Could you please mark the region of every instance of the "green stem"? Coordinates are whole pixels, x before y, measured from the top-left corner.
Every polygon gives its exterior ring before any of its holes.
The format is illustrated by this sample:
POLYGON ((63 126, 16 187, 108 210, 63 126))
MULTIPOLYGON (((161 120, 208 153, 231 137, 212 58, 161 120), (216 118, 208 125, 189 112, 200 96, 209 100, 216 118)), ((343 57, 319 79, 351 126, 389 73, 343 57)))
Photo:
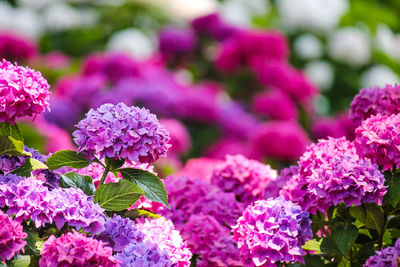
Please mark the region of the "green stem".
POLYGON ((105 171, 104 172, 100 181, 99 187, 103 185, 108 174, 110 170, 110 165, 108 161, 106 161, 105 171))

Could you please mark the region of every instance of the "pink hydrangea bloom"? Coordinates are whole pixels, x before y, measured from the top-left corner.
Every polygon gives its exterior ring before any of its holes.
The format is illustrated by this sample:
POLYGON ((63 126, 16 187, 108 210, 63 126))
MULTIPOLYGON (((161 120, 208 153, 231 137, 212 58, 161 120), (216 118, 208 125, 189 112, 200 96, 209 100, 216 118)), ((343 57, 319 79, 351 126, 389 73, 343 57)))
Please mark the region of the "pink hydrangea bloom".
POLYGON ((198 179, 203 180, 210 180, 213 171, 215 167, 224 161, 220 160, 207 158, 192 158, 187 161, 184 167, 175 174, 173 175, 177 177, 182 176, 190 178, 198 179))
POLYGON ((274 89, 274 90, 262 92, 254 95, 252 102, 252 109, 256 112, 274 120, 290 120, 297 119, 298 114, 297 110, 296 105, 292 99, 284 92, 282 90, 274 89))
POLYGON ((364 267, 397 267, 400 261, 400 239, 398 239, 393 247, 387 247, 387 248, 376 251, 376 254, 370 257, 363 266, 364 267))
POLYGON ((327 140, 321 140, 316 144, 310 145, 298 162, 299 168, 298 175, 294 172, 292 178, 287 182, 286 186, 282 189, 281 193, 285 198, 299 204, 305 210, 315 214, 317 210, 324 213, 331 207, 343 202, 348 206, 374 202, 380 205, 386 192, 383 175, 379 170, 377 165, 372 163, 369 159, 360 158, 357 154, 354 145, 344 138, 330 138, 327 140))
POLYGON ((269 166, 257 161, 248 159, 241 155, 227 155, 224 163, 219 165, 214 169, 211 182, 226 192, 233 192, 238 200, 248 205, 255 200, 262 199, 264 198, 265 188, 276 180, 278 175, 276 170, 274 170, 269 166))
POLYGON ((248 206, 233 228, 233 239, 237 242, 244 265, 249 266, 272 266, 277 262, 284 262, 289 263, 300 262, 304 263, 303 256, 305 253, 302 248, 306 241, 312 239, 311 223, 308 212, 302 211, 300 207, 280 197, 280 198, 256 201, 252 205, 248 206))
POLYGON ((296 122, 288 121, 275 121, 271 122, 265 123, 257 129, 255 129, 255 133, 252 141, 255 152, 267 157, 276 158, 283 160, 292 160, 296 159, 304 152, 306 147, 310 142, 305 131, 296 122))
POLYGON ((43 248, 41 252, 41 258, 39 263, 40 267, 51 266, 60 266, 64 267, 69 266, 83 267, 88 266, 114 267, 121 266, 120 261, 114 258, 112 254, 113 252, 111 248, 104 245, 107 244, 86 236, 75 231, 74 232, 65 234, 58 238, 52 235, 43 245, 43 248))
POLYGON ((389 85, 389 84, 384 87, 379 87, 365 88, 360 91, 358 95, 355 96, 351 104, 350 109, 350 118, 354 120, 357 125, 360 125, 362 121, 368 118, 372 115, 378 115, 376 114, 387 115, 396 114, 400 112, 400 85, 389 85))
POLYGON ((193 214, 186 224, 182 227, 181 232, 182 238, 187 241, 189 247, 194 254, 200 254, 200 259, 197 263, 197 266, 240 266, 239 251, 235 243, 232 239, 228 228, 221 226, 216 219, 212 216, 200 214, 193 214))
POLYGON ((339 138, 340 137, 346 137, 346 132, 344 128, 342 128, 340 123, 336 118, 330 117, 323 117, 325 118, 320 118, 313 123, 312 128, 312 133, 313 137, 317 140, 321 139, 325 139, 329 137, 339 138))
MULTIPOLYGON (((105 170, 105 168, 99 164, 97 163, 91 163, 90 165, 84 168, 76 170, 77 173, 83 175, 87 175, 91 177, 93 181, 96 188, 97 188, 100 182, 102 176, 105 170)), ((113 173, 109 172, 104 182, 104 184, 117 182, 119 179, 115 177, 113 173)))
POLYGON ((159 218, 157 219, 144 219, 138 220, 137 229, 144 233, 144 242, 149 242, 157 245, 160 250, 168 253, 170 259, 175 266, 180 267, 186 267, 190 266, 190 261, 192 254, 187 246, 187 244, 183 241, 179 231, 175 230, 175 228, 172 222, 163 218, 159 218))
POLYGON ((260 81, 263 85, 275 87, 283 91, 287 94, 291 96, 296 100, 301 101, 312 98, 318 91, 318 90, 307 78, 301 71, 295 69, 285 62, 284 61, 273 61, 268 61, 261 65, 255 70, 258 75, 260 81))
POLYGON ((0 59, 4 59, 3 58, 12 62, 19 61, 28 61, 36 57, 38 53, 36 45, 34 41, 25 38, 14 34, 15 33, 4 32, 0 32, 0 59))
POLYGON ((368 158, 373 162, 383 167, 383 170, 392 170, 395 166, 400 168, 400 133, 399 129, 400 125, 400 114, 395 114, 388 116, 378 114, 363 121, 361 125, 356 130, 356 137, 354 141, 358 153, 362 156, 368 158))
POLYGON ((5 122, 14 123, 16 118, 26 116, 35 116, 49 109, 49 85, 40 72, 37 72, 29 68, 15 65, 3 59, 0 63, 0 122, 5 122))
POLYGON ((190 136, 186 128, 180 121, 173 119, 160 119, 160 123, 165 126, 165 127, 170 134, 171 139, 169 143, 171 144, 171 148, 168 150, 169 154, 178 154, 176 155, 187 153, 189 150, 191 145, 191 141, 190 136))
POLYGON ((286 39, 281 33, 270 31, 248 31, 242 30, 221 44, 218 55, 216 59, 216 65, 220 70, 227 71, 234 71, 241 67, 247 67, 256 68, 266 61, 275 60, 281 60, 285 59, 288 53, 288 47, 286 39))
POLYGON ((20 251, 25 247, 26 243, 24 240, 27 236, 27 234, 23 232, 23 229, 21 224, 12 220, 9 216, 5 214, 0 209, 0 261, 4 261, 9 260, 15 255, 19 254, 20 251))
POLYGON ((244 140, 239 138, 231 137, 223 137, 214 143, 209 146, 205 153, 206 156, 213 159, 217 159, 224 160, 227 155, 231 155, 240 154, 248 158, 254 159, 258 159, 256 154, 255 156, 252 150, 251 144, 248 140, 244 140))

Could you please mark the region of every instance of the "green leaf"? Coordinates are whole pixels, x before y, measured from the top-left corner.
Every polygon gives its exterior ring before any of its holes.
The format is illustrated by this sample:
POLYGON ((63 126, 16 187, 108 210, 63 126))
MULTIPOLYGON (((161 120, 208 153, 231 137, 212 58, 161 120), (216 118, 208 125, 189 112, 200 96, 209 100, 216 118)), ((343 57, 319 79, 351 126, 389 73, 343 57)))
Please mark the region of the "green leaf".
POLYGON ((348 226, 350 227, 344 228, 338 228, 333 232, 332 237, 336 245, 339 250, 343 255, 347 255, 347 253, 351 247, 354 242, 356 241, 358 234, 358 228, 353 225, 348 226))
POLYGON ((381 207, 378 206, 374 203, 370 203, 368 204, 364 204, 363 207, 352 207, 350 210, 350 214, 354 217, 366 227, 369 229, 372 229, 378 231, 378 234, 381 235, 382 231, 385 221, 384 215, 381 207), (365 211, 362 210, 365 209, 365 211))
POLYGON ((398 216, 395 216, 389 219, 387 226, 388 229, 393 228, 395 228, 400 229, 400 215, 396 215, 398 216))
POLYGON ((4 123, 0 123, 0 136, 7 136, 19 141, 23 141, 23 136, 20 130, 16 124, 13 125, 6 122, 2 122, 4 123))
POLYGON ((17 155, 24 155, 24 145, 22 141, 12 138, 14 137, 4 136, 0 136, 0 155, 4 154, 17 155))
POLYGON ((52 156, 47 159, 46 164, 50 170, 58 169, 62 167, 66 166, 79 169, 88 166, 90 163, 90 161, 86 159, 83 155, 74 151, 68 150, 62 150, 53 154, 52 156))
POLYGON ((43 163, 33 158, 26 158, 25 163, 20 167, 12 172, 14 174, 19 176, 28 177, 30 176, 32 171, 39 169, 47 169, 47 166, 43 163))
POLYGON ((169 208, 168 201, 167 193, 164 185, 162 181, 155 175, 149 172, 139 169, 127 168, 117 170, 121 173, 123 178, 133 182, 141 187, 145 193, 145 197, 150 200, 157 202, 159 202, 163 204, 169 208))
POLYGON ((392 173, 388 171, 384 173, 386 182, 384 183, 388 186, 387 188, 387 192, 384 197, 387 202, 392 206, 396 208, 400 201, 400 174, 396 173, 392 173))
POLYGON ((106 165, 107 163, 110 167, 111 172, 112 171, 116 170, 124 165, 125 161, 126 160, 120 160, 112 159, 107 157, 105 161, 106 161, 106 165))
POLYGON ((321 252, 321 248, 320 248, 322 241, 322 239, 318 241, 314 239, 307 241, 302 247, 303 249, 317 252, 321 252))
POLYGON ((95 187, 92 178, 89 176, 85 176, 72 172, 60 176, 60 187, 65 188, 73 187, 75 188, 79 188, 87 195, 94 195, 95 191, 95 187))
POLYGON ((29 266, 31 261, 31 257, 28 255, 17 255, 15 259, 11 261, 11 266, 14 267, 27 267, 29 266))
POLYGON ((138 186, 131 182, 127 180, 121 180, 117 183, 110 183, 99 186, 95 193, 94 197, 94 201, 98 203, 103 208, 107 210, 114 211, 120 211, 126 209, 135 203, 145 192, 138 186))
POLYGON ((139 217, 143 216, 147 218, 160 218, 161 216, 155 213, 150 212, 146 210, 140 209, 133 209, 125 212, 123 217, 127 217, 131 219, 135 219, 139 217))

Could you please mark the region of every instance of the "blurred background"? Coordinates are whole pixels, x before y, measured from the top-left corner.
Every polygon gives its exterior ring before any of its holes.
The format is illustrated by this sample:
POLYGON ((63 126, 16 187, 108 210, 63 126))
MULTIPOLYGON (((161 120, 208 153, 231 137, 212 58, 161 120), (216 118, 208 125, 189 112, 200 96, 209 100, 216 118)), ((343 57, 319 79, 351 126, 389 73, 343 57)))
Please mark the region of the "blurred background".
POLYGON ((352 98, 362 88, 398 83, 400 70, 400 1, 394 0, 187 0, 69 0, 0 0, 0 57, 40 70, 52 86, 51 111, 32 121, 25 121, 22 126, 27 144, 45 153, 74 147, 71 137, 74 126, 90 108, 95 108, 104 103, 124 103, 145 107, 158 116, 172 133, 172 147, 167 159, 159 161, 158 172, 165 175, 179 169, 187 159, 198 157, 222 159, 228 154, 240 154, 269 163, 278 169, 296 160, 310 142, 327 136, 352 138, 356 124, 348 119, 347 112, 352 98))

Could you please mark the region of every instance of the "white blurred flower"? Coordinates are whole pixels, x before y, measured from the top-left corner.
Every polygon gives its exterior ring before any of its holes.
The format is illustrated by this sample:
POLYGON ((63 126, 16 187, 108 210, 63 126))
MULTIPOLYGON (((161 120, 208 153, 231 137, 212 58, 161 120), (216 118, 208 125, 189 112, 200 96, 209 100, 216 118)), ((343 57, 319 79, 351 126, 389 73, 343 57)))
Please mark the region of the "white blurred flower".
POLYGON ((395 34, 385 25, 383 24, 378 26, 376 36, 376 42, 377 48, 381 50, 389 56, 399 61, 400 61, 400 34, 395 34))
POLYGON ((195 18, 200 16, 209 14, 217 11, 219 5, 217 0, 141 0, 143 1, 158 5, 165 10, 166 14, 170 15, 172 19, 183 20, 191 20, 195 18))
POLYGON ((330 105, 329 101, 325 96, 321 95, 317 95, 314 99, 314 106, 317 113, 322 115, 326 115, 328 114, 330 109, 330 105))
POLYGON ((238 26, 247 26, 251 25, 252 16, 257 15, 263 15, 269 12, 270 8, 270 4, 269 0, 254 0, 250 1, 246 0, 227 0, 222 3, 220 7, 220 13, 223 19, 228 22, 238 26))
POLYGON ((338 30, 331 35, 329 40, 328 47, 330 56, 335 60, 347 63, 351 65, 362 65, 367 64, 370 60, 370 40, 368 34, 365 33, 356 28, 351 27, 347 27, 338 30))
POLYGON ((132 56, 138 59, 146 59, 150 57, 154 53, 155 49, 155 45, 153 41, 147 36, 139 30, 132 28, 130 28, 114 33, 107 44, 108 50, 113 51, 122 52, 132 56))
POLYGON ((44 11, 44 18, 47 28, 51 30, 64 30, 75 27, 81 27, 93 25, 97 20, 97 14, 90 10, 83 10, 77 9, 65 3, 58 3, 56 2, 47 7, 44 11))
POLYGON ((13 13, 13 19, 12 17, 13 24, 10 28, 15 32, 21 35, 23 35, 37 40, 42 33, 44 29, 42 21, 40 15, 34 11, 30 9, 26 8, 16 8, 13 13))
POLYGON ((314 59, 318 58, 322 56, 323 50, 322 45, 320 41, 315 35, 311 34, 304 34, 300 36, 295 40, 294 47, 295 51, 298 56, 304 59, 314 59))
POLYGON ((55 2, 59 2, 63 0, 18 0, 18 5, 22 7, 30 8, 39 10, 55 2))
POLYGON ((370 68, 363 73, 361 77, 361 82, 362 88, 377 86, 385 86, 386 84, 390 84, 399 83, 399 77, 388 67, 384 65, 377 65, 370 68))
POLYGON ((277 5, 281 20, 284 26, 291 30, 310 30, 320 32, 325 32, 334 28, 338 23, 343 14, 348 10, 349 6, 348 0, 278 0, 277 5))
POLYGON ((13 19, 14 9, 11 5, 6 2, 0 2, 0 29, 3 30, 9 29, 12 25, 13 23, 13 19))
POLYGON ((314 61, 309 63, 308 63, 305 68, 305 72, 308 78, 317 85, 323 90, 327 90, 331 88, 333 81, 334 77, 334 73, 333 68, 329 62, 323 61, 314 61))

